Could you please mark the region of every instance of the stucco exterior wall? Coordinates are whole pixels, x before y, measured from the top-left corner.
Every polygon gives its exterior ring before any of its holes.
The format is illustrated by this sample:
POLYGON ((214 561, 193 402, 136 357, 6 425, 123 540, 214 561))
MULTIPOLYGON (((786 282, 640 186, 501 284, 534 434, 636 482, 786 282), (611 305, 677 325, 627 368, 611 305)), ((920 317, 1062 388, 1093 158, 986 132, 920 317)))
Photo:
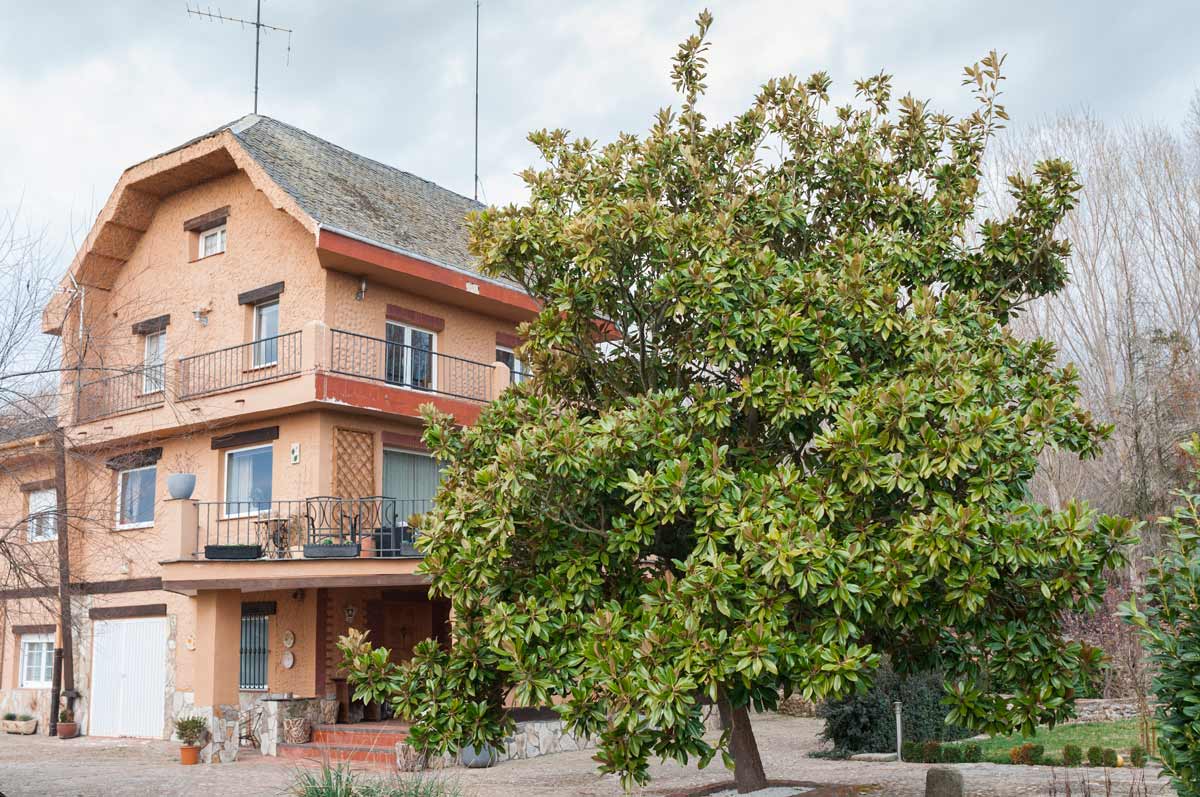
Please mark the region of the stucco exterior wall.
POLYGON ((446 327, 437 334, 436 352, 491 365, 495 360, 496 332, 515 334, 516 325, 510 321, 491 317, 443 302, 437 301, 372 280, 368 280, 368 289, 362 301, 355 299, 359 286, 359 277, 330 270, 327 290, 328 306, 325 322, 331 327, 377 338, 385 338, 387 305, 391 304, 443 319, 446 327))

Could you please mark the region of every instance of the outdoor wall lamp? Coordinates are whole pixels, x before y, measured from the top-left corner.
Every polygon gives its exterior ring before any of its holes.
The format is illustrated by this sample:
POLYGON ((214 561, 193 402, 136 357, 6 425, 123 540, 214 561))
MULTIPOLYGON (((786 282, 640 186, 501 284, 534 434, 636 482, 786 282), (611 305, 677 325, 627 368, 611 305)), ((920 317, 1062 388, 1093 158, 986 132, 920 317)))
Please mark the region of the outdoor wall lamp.
POLYGON ((367 280, 365 276, 360 279, 359 288, 355 295, 355 299, 358 301, 363 301, 367 292, 367 280))

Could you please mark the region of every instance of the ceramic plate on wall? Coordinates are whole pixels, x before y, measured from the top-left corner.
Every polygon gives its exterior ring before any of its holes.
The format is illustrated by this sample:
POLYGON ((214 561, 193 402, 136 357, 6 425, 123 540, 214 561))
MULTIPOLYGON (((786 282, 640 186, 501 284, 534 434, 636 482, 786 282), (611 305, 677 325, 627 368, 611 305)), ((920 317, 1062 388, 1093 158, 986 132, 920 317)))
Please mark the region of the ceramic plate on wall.
POLYGON ((295 637, 294 632, 290 630, 287 630, 283 633, 282 640, 284 647, 289 649, 293 647, 295 643, 295 637))
POLYGON ((290 650, 283 652, 281 663, 284 669, 290 669, 294 666, 295 660, 294 654, 290 650))

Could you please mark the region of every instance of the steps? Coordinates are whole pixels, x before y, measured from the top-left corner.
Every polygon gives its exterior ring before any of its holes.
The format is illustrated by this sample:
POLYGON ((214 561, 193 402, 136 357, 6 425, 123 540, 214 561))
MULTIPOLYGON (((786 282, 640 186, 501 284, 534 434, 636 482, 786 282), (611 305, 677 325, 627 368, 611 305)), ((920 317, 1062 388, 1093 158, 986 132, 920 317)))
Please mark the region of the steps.
POLYGON ((399 722, 389 722, 334 725, 316 725, 313 729, 312 739, 309 743, 300 745, 281 743, 277 746, 279 757, 339 763, 360 763, 382 768, 394 768, 396 764, 396 744, 406 740, 408 735, 408 724, 399 722))

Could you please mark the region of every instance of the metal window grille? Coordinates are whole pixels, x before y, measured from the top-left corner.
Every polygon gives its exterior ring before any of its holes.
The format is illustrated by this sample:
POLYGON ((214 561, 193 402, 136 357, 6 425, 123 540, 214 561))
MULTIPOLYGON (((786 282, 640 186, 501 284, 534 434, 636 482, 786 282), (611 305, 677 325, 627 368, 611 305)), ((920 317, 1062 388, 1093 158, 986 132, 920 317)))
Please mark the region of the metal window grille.
POLYGON ((268 632, 269 618, 266 614, 241 617, 240 665, 239 670, 239 688, 245 690, 267 690, 268 644, 268 632))

